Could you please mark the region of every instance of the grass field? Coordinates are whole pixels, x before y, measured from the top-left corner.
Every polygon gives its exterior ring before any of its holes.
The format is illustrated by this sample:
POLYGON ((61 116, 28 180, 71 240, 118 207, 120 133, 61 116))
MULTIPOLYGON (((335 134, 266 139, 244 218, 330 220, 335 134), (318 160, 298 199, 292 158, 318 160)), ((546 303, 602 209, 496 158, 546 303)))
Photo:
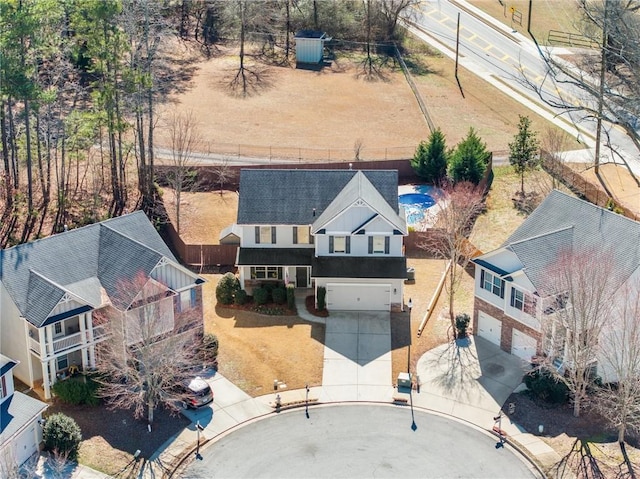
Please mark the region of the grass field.
POLYGON ((579 33, 577 26, 579 18, 576 2, 569 0, 536 0, 532 2, 528 0, 468 0, 471 4, 487 13, 511 28, 528 37, 527 26, 529 19, 529 4, 532 4, 531 17, 531 30, 537 42, 542 45, 548 45, 549 30, 553 30, 575 34, 579 33), (511 7, 515 9, 514 21, 512 21, 511 7), (521 22, 517 21, 521 17, 521 22))

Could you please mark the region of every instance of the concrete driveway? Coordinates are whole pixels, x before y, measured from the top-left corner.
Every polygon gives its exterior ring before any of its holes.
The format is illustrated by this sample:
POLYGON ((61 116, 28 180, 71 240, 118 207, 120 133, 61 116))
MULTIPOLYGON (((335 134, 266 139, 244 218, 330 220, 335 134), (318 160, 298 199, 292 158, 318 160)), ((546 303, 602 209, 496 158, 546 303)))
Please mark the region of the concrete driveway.
POLYGON ((393 396, 392 382, 390 313, 386 312, 356 311, 332 311, 326 322, 322 392, 319 400, 322 402, 384 400, 391 400, 393 396))
POLYGON ((499 347, 480 337, 473 336, 465 340, 459 340, 456 344, 448 343, 428 352, 420 358, 416 367, 421 386, 420 393, 415 396, 414 401, 421 406, 467 420, 473 423, 490 428, 493 420, 510 394, 521 384, 524 373, 529 369, 529 365, 520 359, 503 351, 499 347))

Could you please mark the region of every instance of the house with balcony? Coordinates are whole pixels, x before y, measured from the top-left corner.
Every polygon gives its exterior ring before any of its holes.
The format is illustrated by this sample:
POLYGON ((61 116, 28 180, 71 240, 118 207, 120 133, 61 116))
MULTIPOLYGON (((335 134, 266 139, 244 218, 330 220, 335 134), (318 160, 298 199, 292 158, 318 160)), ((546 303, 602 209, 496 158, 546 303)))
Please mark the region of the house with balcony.
MULTIPOLYGON (((529 362, 536 356, 548 354, 551 342, 563 345, 572 333, 561 323, 563 315, 558 312, 572 307, 566 293, 549 287, 551 280, 550 273, 563 257, 575 257, 593 251, 603 251, 610 255, 613 287, 617 292, 610 301, 616 301, 623 297, 622 288, 640 279, 640 223, 554 189, 547 197, 499 248, 475 258, 474 322, 473 333, 499 346, 504 350, 529 362), (567 337, 555 338, 548 337, 551 333, 567 337)), ((613 380, 602 361, 595 357, 594 368, 600 376, 613 380)), ((557 367, 561 367, 564 359, 560 350, 560 356, 552 358, 557 367)))
POLYGON ((19 362, 0 354, 0 477, 12 477, 12 473, 32 456, 39 451, 39 446, 42 441, 42 414, 48 406, 47 404, 20 392, 15 392, 12 372, 19 362))
POLYGON ((251 296, 253 288, 268 282, 294 284, 296 288, 326 288, 326 302, 328 310, 373 310, 390 311, 392 307, 403 308, 403 283, 406 278, 406 260, 403 249, 403 237, 407 235, 405 211, 398 203, 398 175, 396 170, 357 171, 343 170, 242 169, 240 176, 240 188, 236 230, 241 238, 236 263, 242 288, 251 296))
MULTIPOLYGON (((96 363, 96 346, 106 335, 103 312, 114 308, 130 316, 135 313, 136 302, 150 284, 162 286, 164 293, 156 299, 163 313, 162 332, 190 328, 203 329, 201 277, 180 265, 142 210, 126 215, 72 230, 0 251, 0 352, 18 360, 13 372, 15 377, 31 387, 43 387, 45 399, 51 398, 51 385, 79 370, 92 369, 96 363), (188 309, 193 320, 186 325, 179 321, 180 313, 188 309), (123 284, 130 284, 127 289, 129 302, 122 295, 123 284)), ((128 338, 135 338, 135 331, 127 331, 128 338)))

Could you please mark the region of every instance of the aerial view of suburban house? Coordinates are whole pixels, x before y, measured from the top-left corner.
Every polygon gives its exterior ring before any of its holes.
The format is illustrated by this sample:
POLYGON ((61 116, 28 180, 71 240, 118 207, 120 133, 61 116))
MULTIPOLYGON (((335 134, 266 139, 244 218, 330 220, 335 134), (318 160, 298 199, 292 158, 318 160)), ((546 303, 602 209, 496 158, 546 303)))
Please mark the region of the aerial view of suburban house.
POLYGON ((115 308, 130 314, 135 314, 135 300, 145 288, 144 280, 163 285, 167 293, 158 299, 163 310, 168 312, 162 326, 169 331, 174 330, 174 312, 192 309, 191 317, 199 318, 190 323, 189 328, 202 328, 202 279, 179 264, 152 224, 142 211, 129 214, 0 251, 0 326, 3 334, 0 340, 0 352, 18 360, 13 372, 15 376, 30 387, 43 387, 45 399, 51 398, 51 386, 58 380, 79 369, 90 369, 96 366, 96 344, 105 338, 105 324, 99 324, 97 312, 107 308, 115 308), (144 282, 132 282, 140 291, 129 291, 131 301, 124 304, 119 295, 123 282, 132 280, 141 276, 144 282))
MULTIPOLYGON (((550 282, 549 267, 559 260, 562 253, 568 251, 578 256, 581 252, 600 251, 609 251, 614 278, 614 288, 617 292, 624 285, 637 280, 640 275, 640 223, 608 210, 561 192, 554 190, 506 241, 497 249, 474 259, 475 266, 474 333, 499 346, 506 351, 528 361, 537 355, 544 355, 546 347, 541 325, 545 323, 546 315, 554 315, 559 307, 557 296, 545 296, 545 286, 550 282)), ((604 376, 606 372, 595 363, 599 375, 604 376)), ((555 360, 559 366, 562 362, 563 357, 555 360)))
POLYGON ((403 238, 407 233, 405 213, 398 203, 398 171, 309 170, 245 169, 241 171, 237 223, 240 240, 237 261, 241 286, 250 294, 253 287, 269 282, 283 282, 299 288, 326 287, 326 303, 329 310, 389 310, 402 307, 406 262, 403 251, 403 238))
POLYGON ((42 440, 42 413, 49 406, 43 402, 19 392, 15 392, 12 371, 19 363, 1 354, 0 355, 0 476, 5 477, 14 466, 22 464, 39 450, 39 445, 42 440))

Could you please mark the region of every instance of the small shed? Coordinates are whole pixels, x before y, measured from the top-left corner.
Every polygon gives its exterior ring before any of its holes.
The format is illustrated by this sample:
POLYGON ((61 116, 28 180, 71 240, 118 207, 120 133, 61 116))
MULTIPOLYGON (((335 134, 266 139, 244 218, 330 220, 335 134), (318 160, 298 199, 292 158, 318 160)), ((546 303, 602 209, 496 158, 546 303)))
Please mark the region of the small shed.
POLYGON ((302 30, 295 33, 296 57, 296 63, 318 64, 323 60, 324 42, 331 40, 331 38, 327 36, 325 32, 310 30, 302 30))

